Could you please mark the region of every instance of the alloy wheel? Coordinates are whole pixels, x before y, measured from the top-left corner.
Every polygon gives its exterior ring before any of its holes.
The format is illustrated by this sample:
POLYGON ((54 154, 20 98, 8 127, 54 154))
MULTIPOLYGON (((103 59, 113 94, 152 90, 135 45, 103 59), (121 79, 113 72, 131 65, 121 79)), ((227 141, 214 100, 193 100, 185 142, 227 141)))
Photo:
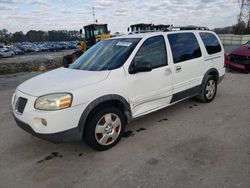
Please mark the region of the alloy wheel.
POLYGON ((115 142, 117 138, 118 138, 121 131, 121 121, 118 115, 117 115, 113 113, 108 113, 101 117, 99 121, 97 122, 95 130, 95 137, 97 142, 101 145, 109 145, 115 142))

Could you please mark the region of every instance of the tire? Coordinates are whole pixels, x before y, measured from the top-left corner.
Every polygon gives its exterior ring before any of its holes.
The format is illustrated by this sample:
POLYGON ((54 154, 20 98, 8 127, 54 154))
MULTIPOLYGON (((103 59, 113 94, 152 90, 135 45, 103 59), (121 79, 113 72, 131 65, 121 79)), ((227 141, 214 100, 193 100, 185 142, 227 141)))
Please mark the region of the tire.
POLYGON ((72 54, 72 63, 74 63, 79 57, 77 54, 72 54))
POLYGON ((100 151, 102 151, 107 150, 116 145, 120 140, 125 129, 125 118, 123 113, 119 108, 105 105, 91 113, 87 120, 84 130, 83 135, 83 137, 86 143, 95 150, 100 151))
POLYGON ((214 97, 215 98, 217 91, 217 81, 215 77, 211 75, 210 75, 206 77, 202 86, 202 89, 200 94, 197 98, 201 101, 205 103, 209 103, 209 102, 213 101, 214 97))

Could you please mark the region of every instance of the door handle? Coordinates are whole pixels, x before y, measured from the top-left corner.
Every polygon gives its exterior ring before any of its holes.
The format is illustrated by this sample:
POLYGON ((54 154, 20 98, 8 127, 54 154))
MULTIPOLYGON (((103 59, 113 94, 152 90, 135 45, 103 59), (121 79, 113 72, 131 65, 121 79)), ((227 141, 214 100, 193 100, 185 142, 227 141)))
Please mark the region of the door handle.
POLYGON ((176 66, 176 72, 182 71, 180 70, 182 69, 181 66, 177 65, 179 66, 176 66))

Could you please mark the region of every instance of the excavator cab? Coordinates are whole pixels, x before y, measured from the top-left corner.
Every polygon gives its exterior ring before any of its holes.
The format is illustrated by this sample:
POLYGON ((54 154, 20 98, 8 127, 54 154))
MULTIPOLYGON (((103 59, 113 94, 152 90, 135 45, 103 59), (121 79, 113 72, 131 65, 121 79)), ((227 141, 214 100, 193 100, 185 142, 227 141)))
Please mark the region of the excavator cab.
POLYGON ((111 37, 108 30, 107 25, 108 24, 89 24, 91 25, 84 26, 85 36, 85 38, 86 44, 88 48, 92 46, 98 42, 98 41, 106 39, 111 37))
MULTIPOLYGON (((68 67, 69 65, 75 61, 89 48, 94 45, 98 42, 107 38, 110 38, 111 36, 109 31, 108 30, 107 24, 92 24, 84 26, 85 37, 85 41, 81 41, 77 46, 77 49, 79 49, 75 51, 71 54, 67 55, 63 57, 63 65, 64 67, 68 67)), ((80 31, 80 34, 82 34, 82 28, 80 31)))

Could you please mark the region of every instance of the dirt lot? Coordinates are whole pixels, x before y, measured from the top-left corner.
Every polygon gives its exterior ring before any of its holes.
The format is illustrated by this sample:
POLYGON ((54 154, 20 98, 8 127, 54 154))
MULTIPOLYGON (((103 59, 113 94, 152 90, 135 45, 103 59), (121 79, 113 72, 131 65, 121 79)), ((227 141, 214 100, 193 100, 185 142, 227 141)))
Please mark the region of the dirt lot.
POLYGON ((82 143, 73 143, 55 144, 35 138, 17 127, 12 117, 10 106, 11 96, 17 84, 31 76, 38 73, 23 73, 7 76, 0 76, 0 122, 0 187, 109 187, 163 187, 186 188, 190 187, 225 188, 250 188, 250 182, 250 83, 250 75, 233 73, 227 73, 225 79, 219 86, 217 97, 212 103, 203 104, 193 100, 185 101, 137 120, 127 126, 127 131, 132 131, 131 135, 127 134, 116 147, 104 152, 95 152, 82 143))
POLYGON ((63 56, 70 54, 72 54, 74 50, 63 50, 59 52, 36 52, 30 53, 23 55, 19 55, 14 57, 8 58, 4 58, 0 59, 0 75, 20 72, 24 72, 39 71, 52 69, 63 66, 63 56))

